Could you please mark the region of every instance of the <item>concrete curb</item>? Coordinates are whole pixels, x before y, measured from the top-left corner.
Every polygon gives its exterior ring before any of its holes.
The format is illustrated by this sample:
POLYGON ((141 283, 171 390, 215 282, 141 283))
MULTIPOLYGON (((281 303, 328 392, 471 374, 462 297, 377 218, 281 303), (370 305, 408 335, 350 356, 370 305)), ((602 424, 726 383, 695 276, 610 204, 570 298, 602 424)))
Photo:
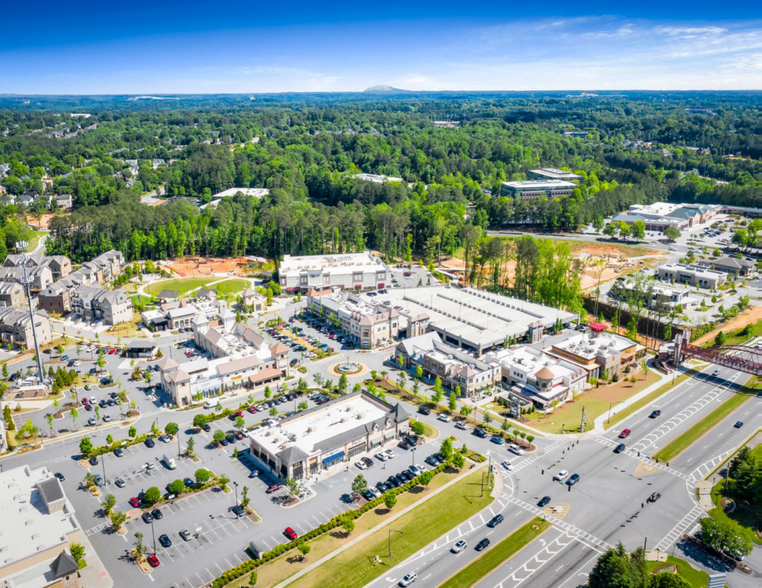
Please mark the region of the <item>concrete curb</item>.
MULTIPOLYGON (((294 582, 320 565, 328 561, 364 539, 382 529, 409 512, 445 490, 468 475, 469 475, 487 464, 471 469, 465 469, 457 476, 444 485, 413 504, 400 511, 378 525, 372 528, 335 550, 278 584, 273 588, 284 588, 294 582)), ((496 476, 496 481, 499 477, 502 481, 501 477, 496 476)))

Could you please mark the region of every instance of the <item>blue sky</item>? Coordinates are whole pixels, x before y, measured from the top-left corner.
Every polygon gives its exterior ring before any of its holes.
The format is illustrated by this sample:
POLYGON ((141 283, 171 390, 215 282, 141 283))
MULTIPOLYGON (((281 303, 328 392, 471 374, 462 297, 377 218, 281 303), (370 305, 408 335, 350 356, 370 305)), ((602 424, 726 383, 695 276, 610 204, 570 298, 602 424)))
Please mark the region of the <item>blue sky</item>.
POLYGON ((283 0, 266 3, 253 0, 120 2, 68 0, 15 2, 3 9, 4 30, 0 37, 0 93, 41 94, 88 94, 229 93, 303 91, 357 91, 380 83, 413 90, 473 90, 762 89, 762 11, 758 2, 644 0, 621 6, 609 1, 470 2, 389 0, 320 3, 283 0))

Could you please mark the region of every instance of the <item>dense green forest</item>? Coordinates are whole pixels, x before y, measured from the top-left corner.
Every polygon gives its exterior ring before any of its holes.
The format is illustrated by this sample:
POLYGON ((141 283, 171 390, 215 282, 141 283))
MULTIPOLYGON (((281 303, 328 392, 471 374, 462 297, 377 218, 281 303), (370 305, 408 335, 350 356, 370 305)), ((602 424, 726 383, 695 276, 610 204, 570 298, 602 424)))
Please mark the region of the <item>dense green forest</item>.
MULTIPOLYGON (((0 98, 0 164, 7 164, 1 182, 9 196, 73 194, 74 212, 54 217, 47 249, 81 262, 115 246, 130 258, 164 258, 191 254, 275 256, 376 248, 393 257, 451 253, 485 229, 531 223, 549 230, 571 230, 634 204, 666 200, 762 206, 760 94, 756 93, 636 93, 580 99, 551 94, 426 94, 389 97, 362 95, 203 96, 158 100, 136 100, 126 97, 0 98), (528 169, 553 166, 568 169, 584 177, 571 197, 531 203, 500 196, 500 182, 527 178, 528 169), (261 199, 240 195, 200 211, 198 206, 217 192, 233 187, 265 187, 271 192, 261 199), (160 189, 172 199, 163 207, 140 204, 139 196, 160 189), (400 177, 404 182, 377 184, 352 177, 360 172, 400 177), (458 128, 435 128, 433 120, 459 120, 458 128), (588 131, 586 138, 563 135, 570 130, 588 131)), ((12 246, 28 215, 41 215, 46 206, 40 198, 28 206, 7 203, 0 211, 6 246, 12 246)))

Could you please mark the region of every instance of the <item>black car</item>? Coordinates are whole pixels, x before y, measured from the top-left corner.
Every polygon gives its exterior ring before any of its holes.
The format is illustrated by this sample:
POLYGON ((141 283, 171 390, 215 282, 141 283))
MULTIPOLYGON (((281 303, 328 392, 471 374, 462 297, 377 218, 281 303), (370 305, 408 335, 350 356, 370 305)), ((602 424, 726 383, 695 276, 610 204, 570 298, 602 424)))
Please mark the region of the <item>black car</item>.
POLYGON ((161 510, 157 508, 158 509, 154 509, 151 513, 154 519, 156 520, 160 520, 163 518, 163 514, 161 510))
POLYGON ((476 551, 481 551, 485 549, 490 546, 490 540, 487 538, 483 539, 477 543, 476 548, 475 546, 476 551))
POLYGON ((92 405, 91 404, 87 404, 86 406, 85 404, 85 410, 88 411, 92 411, 93 409, 92 405))
POLYGON ((488 528, 493 528, 497 526, 499 524, 503 522, 504 518, 502 514, 498 514, 493 517, 487 524, 488 528))
POLYGON ((541 498, 537 505, 537 506, 541 508, 545 506, 550 502, 551 498, 550 496, 543 496, 545 497, 541 498))
POLYGON ((150 512, 146 511, 142 514, 142 518, 145 523, 151 523, 153 520, 153 516, 150 512))
POLYGON ((389 487, 393 488, 397 488, 399 485, 396 480, 393 476, 389 476, 391 477, 387 478, 386 483, 389 487))
POLYGON ((473 432, 473 434, 480 438, 485 438, 488 436, 487 432, 480 428, 475 428, 473 432))
POLYGON ((390 489, 390 488, 386 483, 382 482, 378 482, 375 487, 382 493, 384 493, 390 489))
POLYGON ((648 501, 649 502, 655 502, 661 497, 661 493, 657 491, 658 492, 654 492, 649 496, 648 501))
POLYGON ((428 456, 424 461, 429 465, 433 467, 437 467, 439 465, 438 460, 432 456, 428 456))
POLYGON ((362 460, 369 468, 374 466, 372 465, 374 465, 372 460, 371 459, 367 457, 363 457, 362 460))
POLYGON ((659 410, 654 410, 649 416, 649 418, 653 419, 656 418, 661 415, 661 411, 659 410))
POLYGON ((430 415, 430 411, 431 412, 429 408, 425 406, 421 406, 418 411, 421 414, 426 415, 430 415))
POLYGON ((567 485, 571 486, 575 484, 579 481, 580 477, 578 474, 572 474, 574 475, 570 476, 566 483, 567 483, 567 485))
POLYGON ((620 443, 615 447, 614 452, 615 453, 621 453, 625 448, 626 447, 624 443, 620 443))
POLYGON ((89 458, 89 464, 92 466, 98 465, 98 458, 95 456, 89 458))
POLYGON ((183 481, 185 485, 187 488, 191 488, 195 486, 195 482, 193 479, 186 477, 183 481))
POLYGON ((57 472, 53 475, 61 482, 65 481, 65 477, 62 473, 58 472, 57 472))
POLYGON ((162 546, 166 548, 171 547, 172 543, 170 539, 166 534, 163 534, 158 537, 159 542, 162 546))
POLYGON ((397 483, 397 486, 400 486, 404 484, 404 480, 398 475, 394 475, 390 477, 397 483))
POLYGON ((236 437, 235 434, 231 433, 232 434, 228 434, 226 438, 229 443, 232 443, 236 441, 236 437))
POLYGON ((123 457, 124 453, 124 452, 123 448, 119 447, 114 450, 114 455, 118 457, 123 457))
POLYGON ((244 510, 243 506, 239 505, 236 505, 230 508, 231 513, 232 512, 238 517, 243 516, 244 514, 244 510))
POLYGON ((367 490, 363 493, 363 497, 368 501, 374 500, 375 496, 371 490, 367 490))
POLYGON ((211 430, 211 426, 208 424, 206 423, 202 425, 202 429, 206 432, 210 432, 211 430))
POLYGON ((403 471, 398 474, 398 478, 399 477, 404 481, 402 482, 407 482, 411 480, 412 476, 409 472, 403 471))
POLYGON ((152 438, 148 438, 145 440, 145 444, 148 448, 152 448, 155 447, 156 443, 155 442, 152 438))

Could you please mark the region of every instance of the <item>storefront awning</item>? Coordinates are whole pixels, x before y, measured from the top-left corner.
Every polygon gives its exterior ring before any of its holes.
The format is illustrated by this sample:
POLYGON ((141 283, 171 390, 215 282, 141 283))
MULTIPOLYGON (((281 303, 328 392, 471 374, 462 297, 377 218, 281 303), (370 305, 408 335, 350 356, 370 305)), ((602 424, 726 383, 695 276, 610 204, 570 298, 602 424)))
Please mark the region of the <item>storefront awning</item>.
POLYGON ((341 451, 326 458, 322 460, 323 465, 326 465, 334 462, 343 458, 345 454, 345 451, 341 451))

